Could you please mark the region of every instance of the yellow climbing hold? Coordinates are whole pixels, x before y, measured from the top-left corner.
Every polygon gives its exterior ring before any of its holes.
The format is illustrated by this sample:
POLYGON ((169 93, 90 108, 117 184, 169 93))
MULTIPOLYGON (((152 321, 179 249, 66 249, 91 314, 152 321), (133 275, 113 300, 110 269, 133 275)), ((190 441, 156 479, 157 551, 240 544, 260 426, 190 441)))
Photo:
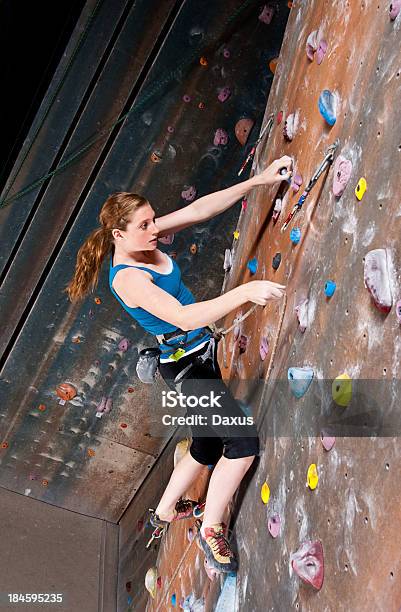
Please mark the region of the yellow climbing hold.
POLYGON ((352 380, 345 372, 334 379, 332 386, 332 396, 335 403, 340 406, 345 407, 350 403, 352 396, 352 380))
POLYGON ((238 239, 240 234, 239 230, 235 230, 233 234, 235 240, 237 240, 238 239))
POLYGON ((148 591, 153 599, 155 598, 156 591, 157 577, 157 569, 156 567, 152 567, 150 568, 149 568, 145 576, 145 587, 148 591))
POLYGON ((270 489, 267 483, 265 482, 264 482, 261 488, 261 498, 264 504, 267 504, 269 500, 270 496, 270 489))
POLYGON ((355 194, 358 200, 362 200, 367 188, 367 182, 366 180, 363 176, 358 182, 358 183, 355 189, 355 194))
POLYGON ((177 443, 175 448, 174 457, 174 467, 176 467, 177 463, 182 459, 188 450, 189 448, 190 442, 189 438, 184 438, 184 439, 177 443))
POLYGON ((317 467, 314 463, 309 466, 307 476, 307 483, 310 489, 313 490, 317 487, 318 482, 318 478, 317 467))

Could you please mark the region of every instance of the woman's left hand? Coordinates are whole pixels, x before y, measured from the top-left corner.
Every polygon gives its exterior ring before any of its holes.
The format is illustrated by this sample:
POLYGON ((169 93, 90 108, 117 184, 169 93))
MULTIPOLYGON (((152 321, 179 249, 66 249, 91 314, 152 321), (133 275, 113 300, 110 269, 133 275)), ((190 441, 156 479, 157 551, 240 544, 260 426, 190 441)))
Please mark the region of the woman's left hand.
POLYGON ((288 156, 284 156, 272 162, 264 171, 257 175, 255 177, 259 185, 272 185, 278 182, 289 179, 292 175, 292 158, 288 156), (283 168, 287 171, 281 175, 279 171, 283 168))

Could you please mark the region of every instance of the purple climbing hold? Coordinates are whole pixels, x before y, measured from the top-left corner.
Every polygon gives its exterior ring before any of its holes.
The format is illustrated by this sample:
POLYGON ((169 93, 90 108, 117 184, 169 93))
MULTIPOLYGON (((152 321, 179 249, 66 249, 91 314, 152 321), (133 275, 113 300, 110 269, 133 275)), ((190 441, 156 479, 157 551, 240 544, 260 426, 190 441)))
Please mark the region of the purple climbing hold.
POLYGON ((291 186, 294 193, 297 193, 299 190, 303 182, 303 179, 301 175, 299 174, 295 174, 292 179, 291 186))
POLYGON ((191 101, 191 97, 189 95, 185 94, 182 98, 185 103, 189 103, 191 101))
POLYGON ((322 38, 319 42, 316 54, 317 64, 319 65, 322 63, 324 56, 326 53, 328 46, 327 42, 323 39, 322 38))
POLYGON ((324 578, 324 569, 323 548, 321 543, 318 539, 317 541, 305 541, 296 552, 291 554, 291 563, 292 567, 296 573, 304 582, 313 586, 316 590, 320 590, 322 586, 324 578))
POLYGON ((392 304, 392 298, 386 249, 376 249, 371 251, 365 256, 364 271, 364 280, 365 286, 369 291, 376 306, 381 312, 387 313, 391 310, 392 304))
POLYGON ((306 53, 309 60, 313 61, 314 59, 314 54, 318 47, 318 31, 316 30, 310 33, 307 39, 306 46, 306 53))
POLYGON ((131 343, 126 337, 119 342, 118 347, 119 350, 125 352, 127 351, 131 344, 131 343))
POLYGON ((327 436, 324 431, 321 434, 321 441, 323 446, 326 451, 330 451, 333 447, 335 444, 336 438, 332 436, 327 436))
POLYGON ((401 9, 401 0, 393 0, 390 5, 389 10, 390 18, 393 22, 396 19, 401 9))
POLYGON ((196 197, 197 193, 196 188, 193 186, 189 186, 189 187, 185 189, 181 192, 181 196, 184 200, 188 202, 192 202, 196 197))
POLYGON ((281 519, 280 517, 277 513, 268 518, 268 530, 270 534, 273 538, 275 538, 279 535, 281 528, 281 519))
POLYGON ((401 300, 399 300, 396 305, 396 315, 399 323, 401 324, 401 300))
POLYGON ((226 145, 228 142, 228 136, 227 132, 223 129, 222 128, 218 128, 215 133, 214 138, 213 144, 216 146, 221 145, 226 145))
POLYGON ((225 87, 221 88, 218 95, 218 99, 220 102, 224 102, 230 97, 231 93, 231 91, 229 87, 225 87))
POLYGON ((230 59, 231 54, 229 49, 228 48, 224 48, 223 53, 224 58, 228 59, 229 57, 230 59))
POLYGON ((269 344, 268 340, 266 336, 262 336, 260 340, 260 345, 259 349, 261 360, 264 361, 268 353, 269 349, 269 344))
POLYGON ((336 197, 340 197, 343 193, 349 181, 352 171, 352 162, 343 157, 344 156, 339 155, 336 159, 334 166, 333 187, 333 192, 336 197))
POLYGON ((274 7, 270 5, 264 5, 263 9, 259 15, 258 19, 262 22, 268 25, 270 24, 274 15, 274 7))
POLYGON ((238 342, 239 346, 239 350, 240 354, 244 353, 246 351, 248 339, 247 340, 247 336, 243 335, 241 335, 238 342))

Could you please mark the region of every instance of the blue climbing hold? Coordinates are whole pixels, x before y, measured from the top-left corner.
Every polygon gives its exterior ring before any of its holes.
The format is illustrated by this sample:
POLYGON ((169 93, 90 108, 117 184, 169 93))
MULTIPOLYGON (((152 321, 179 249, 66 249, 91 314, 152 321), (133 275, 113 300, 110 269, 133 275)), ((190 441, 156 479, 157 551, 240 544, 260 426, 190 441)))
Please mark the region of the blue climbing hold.
POLYGON ((133 601, 133 598, 131 596, 127 596, 127 601, 128 605, 131 605, 133 601))
POLYGON ((300 241, 301 235, 301 231, 299 227, 296 227, 292 229, 290 233, 290 238, 291 242, 295 245, 299 243, 300 241))
POLYGON ((291 390, 294 396, 299 399, 306 393, 313 379, 314 373, 312 367, 292 367, 288 369, 288 378, 291 390))
POLYGON ((273 258, 272 262, 272 266, 274 270, 277 270, 279 268, 281 261, 282 257, 280 252, 277 252, 273 258))
POLYGON ((330 298, 334 293, 336 289, 336 284, 334 281, 330 280, 326 281, 324 289, 325 295, 330 298))
POLYGON ((258 262, 256 257, 250 260, 249 259, 247 266, 251 273, 251 274, 255 274, 257 270, 258 266, 258 262))
POLYGON ((176 595, 174 592, 171 597, 171 603, 174 608, 176 605, 176 595))
POLYGON ((318 104, 320 113, 329 125, 332 126, 336 123, 336 96, 329 90, 323 90, 320 95, 318 104))

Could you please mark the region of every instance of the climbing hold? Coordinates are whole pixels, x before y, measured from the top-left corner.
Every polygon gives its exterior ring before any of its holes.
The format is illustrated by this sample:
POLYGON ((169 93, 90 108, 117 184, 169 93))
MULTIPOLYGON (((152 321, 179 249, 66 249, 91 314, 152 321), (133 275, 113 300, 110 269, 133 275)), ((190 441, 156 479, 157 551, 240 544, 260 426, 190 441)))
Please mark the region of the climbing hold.
POLYGON ((268 25, 270 24, 274 15, 274 7, 270 5, 264 5, 263 9, 259 15, 258 19, 262 22, 268 25))
POLYGON ((279 268, 281 261, 281 253, 277 252, 279 253, 276 253, 274 257, 273 256, 272 265, 273 269, 276 270, 279 268))
POLYGON ((123 429, 126 429, 128 427, 127 423, 120 423, 120 427, 123 429))
POLYGON ((247 336, 243 335, 241 335, 239 339, 239 350, 240 354, 244 353, 246 351, 247 345, 247 340, 248 342, 247 336))
POLYGON ((218 99, 221 102, 225 102, 231 95, 231 91, 229 87, 224 87, 219 90, 218 99))
POLYGON ((127 391, 128 393, 132 393, 136 390, 132 387, 128 387, 127 391))
POLYGON ((283 112, 282 110, 278 112, 277 117, 277 125, 280 125, 282 121, 283 117, 283 112))
POLYGON ((312 368, 306 366, 304 367, 290 367, 287 374, 291 390, 294 396, 299 399, 306 393, 311 383, 314 376, 314 372, 312 368))
POLYGON ((171 603, 174 608, 176 605, 176 595, 174 592, 171 597, 171 603))
POLYGON ((284 126, 283 132, 284 136, 287 141, 292 141, 296 134, 298 128, 299 120, 299 116, 298 112, 289 115, 285 121, 284 126))
POLYGON ((131 581, 127 581, 129 582, 126 582, 126 588, 127 592, 131 592, 132 586, 132 585, 131 581))
POLYGON ((257 270, 258 266, 258 262, 256 257, 255 257, 248 261, 247 266, 251 273, 251 274, 255 274, 257 270))
POLYGON ((268 518, 268 530, 270 534, 273 538, 275 538, 279 535, 281 528, 281 520, 280 516, 277 513, 268 518))
POLYGON ((189 202, 192 202, 196 197, 197 192, 195 187, 193 186, 189 186, 181 192, 181 197, 185 200, 189 202))
POLYGON ((156 591, 157 573, 157 569, 156 567, 152 567, 147 570, 145 577, 145 587, 148 591, 153 599, 155 598, 156 591))
POLYGON ((158 241, 166 245, 170 245, 173 243, 175 235, 173 234, 168 234, 168 235, 158 238, 158 241))
POLYGON ((107 400, 106 396, 103 396, 100 402, 97 406, 96 415, 96 417, 101 418, 105 409, 107 400))
POLYGON ((316 54, 317 64, 319 65, 322 63, 324 56, 326 53, 328 46, 326 40, 322 39, 320 39, 317 50, 316 54))
POLYGON ((95 317, 95 313, 93 309, 89 309, 88 315, 90 319, 94 319, 95 317))
POLYGON ((361 201, 366 191, 367 187, 367 182, 365 178, 361 177, 359 180, 357 185, 355 189, 355 194, 357 198, 357 199, 361 201))
POLYGON ((112 398, 107 398, 106 401, 105 407, 103 412, 105 413, 109 413, 112 410, 113 404, 112 398))
POLYGON ((190 102, 192 98, 188 94, 184 94, 186 95, 183 95, 182 99, 185 103, 189 103, 190 102))
POLYGON ((327 280, 325 283, 324 290, 325 295, 330 298, 331 297, 332 297, 336 289, 336 284, 335 282, 331 280, 327 280))
POLYGON ((173 463, 175 468, 178 463, 184 456, 188 450, 190 445, 190 441, 188 438, 184 438, 176 444, 174 455, 173 463))
POLYGON ((190 253, 193 255, 197 253, 197 246, 194 242, 190 247, 190 253))
POLYGON ((222 128, 218 128, 215 133, 213 142, 215 146, 222 145, 226 145, 228 142, 228 136, 227 132, 223 129, 222 128))
POLYGON ((307 474, 307 483, 310 489, 313 490, 317 487, 318 483, 318 478, 317 467, 314 463, 309 466, 307 474))
POLYGON ((242 210, 246 210, 247 208, 247 206, 248 202, 246 197, 244 197, 241 204, 242 208, 242 210))
POLYGON ((95 297, 94 300, 97 305, 101 304, 101 299, 99 297, 95 297))
POLYGON ((39 412, 40 411, 44 411, 46 410, 46 406, 44 404, 40 404, 38 407, 39 412))
POLYGON ((321 435, 321 440, 323 447, 326 451, 330 451, 333 447, 335 443, 335 437, 330 436, 326 436, 324 432, 322 432, 321 435))
POLYGON ((47 487, 49 483, 50 482, 46 479, 43 479, 41 482, 42 486, 43 486, 47 487))
POLYGON ((200 101, 202 102, 199 102, 198 107, 200 110, 204 110, 205 109, 205 105, 204 102, 200 101))
POLYGON ((282 200, 281 198, 277 198, 274 205, 272 217, 273 221, 273 223, 276 223, 282 209, 282 200))
POLYGON ((389 9, 390 18, 393 22, 394 21, 398 15, 401 9, 401 0, 392 0, 389 9))
POLYGON ((199 61, 202 66, 206 66, 208 65, 208 61, 206 57, 202 56, 199 61))
POLYGON ((303 179, 301 175, 299 174, 295 174, 292 179, 291 184, 292 189, 294 193, 297 193, 299 190, 303 182, 303 179))
POLYGON ((2 450, 3 449, 7 449, 9 445, 7 442, 3 442, 1 445, 2 450))
POLYGON ((56 392, 57 396, 61 398, 58 404, 64 405, 68 401, 74 398, 77 394, 77 390, 72 384, 68 383, 61 383, 56 387, 56 392))
POLYGON ((339 155, 336 159, 333 170, 333 192, 336 197, 340 197, 343 193, 349 181, 352 171, 352 162, 343 157, 344 156, 339 155))
POLYGON ((150 158, 153 163, 160 163, 162 160, 162 156, 160 152, 158 151, 153 151, 150 158))
POLYGON ((184 612, 204 612, 205 608, 205 602, 204 597, 197 599, 193 593, 189 594, 182 602, 181 606, 184 612))
POLYGON ((224 58, 228 59, 229 57, 230 59, 231 54, 229 49, 228 48, 224 48, 223 53, 224 58))
POLYGON ((174 126, 171 126, 171 125, 167 127, 167 132, 171 134, 174 133, 174 126))
POLYGON ((302 333, 306 330, 308 323, 308 306, 309 300, 305 299, 299 303, 295 308, 295 310, 298 320, 299 324, 299 328, 302 333))
POLYGON ((332 126, 336 123, 337 96, 329 90, 323 90, 319 97, 318 105, 320 113, 329 125, 332 126))
POLYGON ((259 349, 261 360, 264 361, 268 353, 269 349, 269 345, 267 337, 263 336, 262 336, 260 341, 260 345, 259 349))
POLYGON ((338 405, 342 407, 348 406, 351 401, 352 397, 352 379, 345 372, 335 378, 332 384, 332 395, 334 402, 338 405))
POLYGON ((233 233, 233 236, 236 241, 238 239, 240 234, 239 230, 235 230, 233 233))
POLYGON ((279 58, 274 58, 269 61, 269 68, 272 73, 275 74, 279 58))
POLYGON ((124 338, 119 342, 118 347, 119 350, 125 352, 127 351, 131 344, 130 340, 126 338, 124 338))
POLYGON ((213 566, 211 564, 210 566, 205 556, 204 561, 204 567, 207 575, 209 579, 213 582, 215 579, 219 574, 219 571, 213 566))
POLYGON ((269 500, 270 496, 270 489, 267 483, 268 482, 264 482, 261 488, 261 498, 264 504, 267 504, 269 500))
POLYGON ((87 452, 88 456, 92 457, 96 455, 94 454, 96 454, 94 449, 89 448, 87 452))
POLYGON ((389 273, 387 257, 387 253, 385 249, 376 249, 371 251, 365 256, 364 271, 364 280, 365 286, 369 291, 377 308, 382 312, 387 313, 391 310, 392 304, 392 297, 391 293, 389 273))
POLYGON ((194 533, 192 528, 190 527, 187 532, 187 538, 189 542, 192 542, 194 538, 194 533))
POLYGON ((225 271, 228 271, 232 266, 232 253, 230 249, 226 249, 225 251, 224 264, 223 266, 225 271))
POLYGON ((396 315, 399 323, 401 324, 401 300, 399 300, 396 305, 396 315))
POLYGON ((235 129, 235 134, 237 139, 243 147, 245 145, 248 139, 250 133, 254 124, 253 120, 249 118, 243 118, 236 122, 235 129))
POLYGON ((322 586, 324 577, 324 569, 323 548, 321 543, 318 539, 317 541, 305 541, 296 552, 291 554, 290 558, 292 567, 297 575, 306 583, 309 584, 317 590, 320 590, 322 586))
POLYGON ((309 60, 313 61, 314 59, 314 54, 316 51, 318 47, 318 31, 316 30, 310 33, 307 39, 306 44, 306 53, 309 60))
POLYGON ((300 242, 301 236, 301 231, 299 227, 296 227, 292 229, 290 233, 290 239, 293 244, 296 245, 300 242))

